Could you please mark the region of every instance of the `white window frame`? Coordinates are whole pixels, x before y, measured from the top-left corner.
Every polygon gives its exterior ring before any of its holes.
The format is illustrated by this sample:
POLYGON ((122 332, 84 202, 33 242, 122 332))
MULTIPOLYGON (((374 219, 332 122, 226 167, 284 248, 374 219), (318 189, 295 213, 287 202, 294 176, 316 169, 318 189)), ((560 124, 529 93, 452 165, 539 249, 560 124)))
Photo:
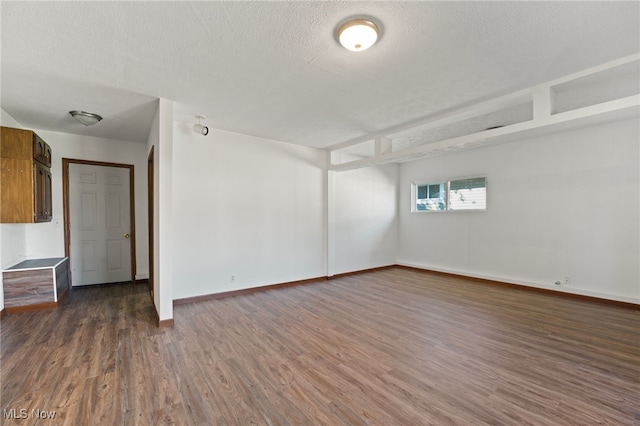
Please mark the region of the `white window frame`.
POLYGON ((461 212, 483 212, 487 210, 488 202, 488 184, 486 175, 475 175, 471 176, 459 177, 448 179, 414 181, 411 185, 411 213, 426 213, 461 212), (485 187, 485 208, 455 209, 450 209, 451 189, 451 182, 455 181, 471 179, 480 179, 480 178, 484 179, 485 187), (433 185, 440 185, 444 183, 445 190, 445 209, 441 210, 419 210, 417 207, 417 203, 418 187, 433 185))
POLYGON ((412 201, 411 210, 413 212, 442 212, 447 211, 448 205, 448 194, 449 190, 448 185, 448 181, 444 180, 437 181, 429 181, 413 182, 412 185, 411 197, 412 201), (434 185, 444 185, 445 201, 445 209, 441 210, 427 210, 429 209, 422 210, 418 209, 417 203, 418 187, 427 186, 431 186, 434 185))

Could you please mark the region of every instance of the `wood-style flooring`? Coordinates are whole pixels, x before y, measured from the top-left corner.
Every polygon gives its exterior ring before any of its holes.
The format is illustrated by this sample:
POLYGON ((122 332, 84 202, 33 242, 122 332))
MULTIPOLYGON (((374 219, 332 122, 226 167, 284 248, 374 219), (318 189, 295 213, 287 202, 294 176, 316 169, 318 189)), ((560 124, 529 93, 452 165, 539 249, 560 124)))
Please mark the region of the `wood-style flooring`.
POLYGON ((175 328, 157 329, 147 285, 122 285, 72 290, 58 309, 9 315, 1 321, 1 403, 3 424, 118 425, 352 425, 639 425, 640 417, 640 311, 478 283, 464 279, 395 268, 310 284, 179 306, 174 309, 175 328), (37 419, 38 411, 55 413, 54 419, 37 419))

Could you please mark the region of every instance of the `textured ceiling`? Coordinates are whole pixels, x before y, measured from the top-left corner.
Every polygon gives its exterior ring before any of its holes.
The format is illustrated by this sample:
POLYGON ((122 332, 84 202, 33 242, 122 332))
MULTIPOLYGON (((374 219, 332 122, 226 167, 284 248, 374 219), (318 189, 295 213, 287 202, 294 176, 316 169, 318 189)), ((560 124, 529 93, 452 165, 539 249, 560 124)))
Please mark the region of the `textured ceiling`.
POLYGON ((206 125, 217 128, 315 147, 325 147, 421 117, 515 91, 640 51, 640 2, 339 2, 0 2, 1 23, 1 107, 27 127, 138 141, 146 139, 158 96, 176 101, 176 121, 191 121, 194 114, 207 114, 206 125), (374 17, 384 29, 380 41, 366 52, 354 53, 341 48, 334 39, 335 28, 348 17, 363 15, 374 17), (104 115, 104 121, 88 129, 73 122, 66 111, 80 108, 104 115))

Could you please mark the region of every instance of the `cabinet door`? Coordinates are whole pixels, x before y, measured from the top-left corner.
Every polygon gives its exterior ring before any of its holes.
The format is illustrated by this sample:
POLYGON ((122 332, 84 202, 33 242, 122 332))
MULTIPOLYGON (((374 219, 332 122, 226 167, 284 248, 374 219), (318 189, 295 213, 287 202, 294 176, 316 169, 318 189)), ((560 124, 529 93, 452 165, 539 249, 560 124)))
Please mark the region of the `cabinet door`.
POLYGON ((44 218, 44 175, 45 173, 43 165, 35 161, 34 166, 34 186, 33 190, 34 200, 34 222, 41 222, 44 218))
POLYGON ((34 204, 33 191, 36 185, 34 179, 37 175, 33 169, 33 159, 22 160, 11 158, 0 158, 0 169, 1 173, 0 182, 0 223, 33 223, 34 219, 34 204))
POLYGON ((43 162, 44 154, 45 147, 44 146, 45 142, 34 133, 33 136, 33 157, 36 161, 43 162))
POLYGON ((34 165, 34 222, 45 222, 51 220, 51 174, 48 168, 42 164, 37 162, 34 165))
POLYGON ((33 133, 33 159, 43 164, 47 167, 51 167, 51 149, 49 145, 40 138, 37 134, 33 133))
POLYGON ((46 143, 45 142, 44 153, 44 164, 48 167, 50 168, 51 167, 52 159, 52 154, 51 147, 46 143))
POLYGON ((45 180, 44 185, 44 199, 45 217, 45 221, 52 221, 52 177, 49 169, 47 168, 44 176, 45 180))

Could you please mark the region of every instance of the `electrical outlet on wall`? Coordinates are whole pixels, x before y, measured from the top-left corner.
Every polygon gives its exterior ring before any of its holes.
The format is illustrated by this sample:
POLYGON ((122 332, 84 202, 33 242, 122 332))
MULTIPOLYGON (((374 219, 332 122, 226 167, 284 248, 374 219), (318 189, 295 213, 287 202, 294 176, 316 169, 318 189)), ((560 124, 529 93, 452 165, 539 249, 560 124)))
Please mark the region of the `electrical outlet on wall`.
POLYGON ((564 279, 564 285, 566 286, 570 286, 571 281, 571 277, 567 276, 565 276, 564 279))
POLYGON ((233 283, 235 282, 235 275, 231 274, 233 275, 230 275, 230 282, 233 283))

